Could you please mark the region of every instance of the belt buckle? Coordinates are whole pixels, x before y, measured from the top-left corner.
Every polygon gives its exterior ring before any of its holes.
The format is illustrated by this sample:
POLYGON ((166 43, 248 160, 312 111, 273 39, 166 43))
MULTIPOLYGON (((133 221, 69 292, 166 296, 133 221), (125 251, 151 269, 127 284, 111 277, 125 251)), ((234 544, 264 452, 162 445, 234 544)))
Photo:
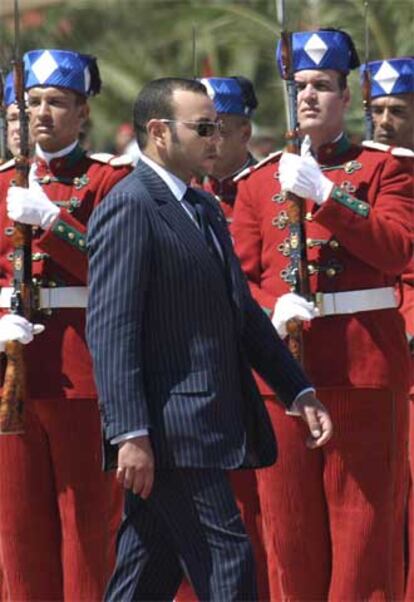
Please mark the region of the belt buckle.
POLYGON ((32 292, 31 290, 32 296, 32 307, 34 312, 40 312, 41 310, 41 302, 40 295, 41 283, 37 278, 33 278, 32 281, 32 292))
POLYGON ((316 292, 314 296, 314 302, 316 307, 319 311, 319 317, 323 316, 325 312, 324 299, 324 293, 320 292, 316 292))

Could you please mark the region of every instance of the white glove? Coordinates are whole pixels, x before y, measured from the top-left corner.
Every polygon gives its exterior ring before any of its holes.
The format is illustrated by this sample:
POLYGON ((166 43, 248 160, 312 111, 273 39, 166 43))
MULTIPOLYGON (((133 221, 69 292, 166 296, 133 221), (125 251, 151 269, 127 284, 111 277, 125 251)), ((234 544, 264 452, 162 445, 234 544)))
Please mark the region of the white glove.
POLYGON ((59 214, 61 209, 51 201, 49 199, 37 182, 32 182, 29 188, 25 188, 14 186, 9 187, 7 195, 7 210, 8 216, 11 220, 27 224, 38 226, 46 230, 51 226, 59 214))
POLYGON ((18 341, 23 344, 27 344, 31 342, 36 334, 43 332, 45 328, 42 324, 33 324, 23 317, 16 314, 7 314, 0 318, 0 352, 4 352, 6 341, 18 341))
POLYGON ((279 165, 279 179, 282 190, 291 192, 302 198, 308 198, 313 200, 319 205, 325 202, 331 194, 334 183, 323 174, 319 166, 311 154, 310 145, 310 138, 307 134, 302 143, 300 156, 290 153, 283 153, 279 165))
POLYGON ((311 320, 315 317, 319 316, 319 310, 312 301, 308 301, 304 298, 294 293, 288 293, 281 296, 276 302, 272 318, 273 325, 281 338, 285 338, 287 335, 286 325, 289 320, 294 318, 300 320, 311 320))

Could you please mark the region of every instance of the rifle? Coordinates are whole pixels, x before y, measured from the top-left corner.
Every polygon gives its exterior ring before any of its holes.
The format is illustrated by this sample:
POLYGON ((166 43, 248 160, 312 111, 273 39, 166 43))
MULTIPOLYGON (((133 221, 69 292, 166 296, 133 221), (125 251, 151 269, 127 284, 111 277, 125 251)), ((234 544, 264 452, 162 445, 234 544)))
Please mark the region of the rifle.
MULTIPOLYGON (((305 203, 303 199, 291 193, 286 194, 289 235, 290 259, 287 279, 293 292, 308 298, 310 293, 305 226, 305 203)), ((286 145, 285 150, 290 153, 300 154, 300 141, 297 117, 297 92, 294 71, 292 45, 292 34, 285 28, 285 15, 284 4, 283 0, 279 3, 280 21, 282 26, 281 37, 281 52, 282 74, 285 84, 287 103, 287 131, 285 135, 286 145)), ((303 364, 304 358, 303 346, 302 325, 301 321, 292 318, 287 324, 287 331, 289 335, 288 344, 290 350, 294 357, 303 364)))
POLYGON ((365 9, 364 14, 365 40, 365 54, 362 89, 363 101, 365 120, 365 140, 373 140, 373 121, 371 107, 371 73, 368 67, 369 53, 369 36, 368 13, 368 0, 364 4, 365 9))
MULTIPOLYGON (((0 434, 12 434, 24 432, 23 417, 24 401, 26 397, 26 379, 23 344, 17 341, 8 341, 5 347, 7 362, 2 396, 0 402, 0 434)), ((31 226, 15 222, 13 237, 14 252, 13 257, 13 290, 11 300, 11 313, 15 313, 31 320, 33 304, 31 253, 32 230, 31 226)), ((13 184, 28 188, 29 160, 28 117, 26 111, 23 61, 20 55, 19 15, 18 0, 14 0, 15 44, 13 64, 15 94, 19 112, 20 142, 20 152, 15 158, 16 176, 13 184)))

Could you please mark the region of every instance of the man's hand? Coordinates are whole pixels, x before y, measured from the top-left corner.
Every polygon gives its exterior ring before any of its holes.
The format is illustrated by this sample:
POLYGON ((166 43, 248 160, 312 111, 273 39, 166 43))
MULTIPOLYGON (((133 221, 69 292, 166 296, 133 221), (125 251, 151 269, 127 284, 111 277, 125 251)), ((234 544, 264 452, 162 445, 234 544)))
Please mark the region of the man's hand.
POLYGON ((6 343, 9 341, 17 341, 23 344, 27 344, 31 342, 36 334, 43 332, 46 328, 40 324, 33 324, 23 317, 16 314, 7 314, 0 318, 0 352, 4 352, 6 343))
POLYGON ((141 436, 119 443, 118 458, 118 466, 116 476, 119 483, 123 485, 126 489, 131 489, 137 495, 145 500, 150 494, 153 486, 154 476, 154 459, 149 437, 147 436, 141 436))
POLYGON ((312 392, 306 392, 294 401, 294 408, 308 425, 311 435, 306 441, 306 445, 311 449, 323 446, 331 437, 333 433, 333 425, 329 413, 322 403, 318 400, 312 392))
POLYGON ((272 323, 281 338, 285 338, 287 335, 287 330, 286 325, 289 320, 294 319, 308 322, 319 315, 319 310, 312 301, 308 301, 303 297, 294 293, 287 293, 279 297, 276 301, 272 318, 272 323))
POLYGON ((307 135, 302 143, 301 152, 301 156, 289 153, 283 153, 279 165, 279 179, 282 190, 291 192, 302 198, 308 198, 313 200, 319 205, 325 202, 331 194, 334 183, 323 174, 319 166, 311 154, 310 149, 310 139, 307 135))
POLYGON ((25 188, 14 186, 10 187, 7 194, 7 210, 8 216, 11 220, 26 224, 38 226, 46 230, 51 226, 58 216, 60 212, 59 207, 50 200, 37 182, 33 182, 29 188, 25 188))

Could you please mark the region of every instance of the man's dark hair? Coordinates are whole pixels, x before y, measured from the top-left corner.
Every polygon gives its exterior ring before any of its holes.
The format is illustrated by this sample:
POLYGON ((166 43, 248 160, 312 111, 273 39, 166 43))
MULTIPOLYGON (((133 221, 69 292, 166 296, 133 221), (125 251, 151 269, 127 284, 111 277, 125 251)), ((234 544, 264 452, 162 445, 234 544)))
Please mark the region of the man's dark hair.
POLYGON ((237 81, 242 91, 243 99, 245 105, 249 110, 249 114, 255 110, 258 106, 258 102, 252 82, 247 78, 243 76, 232 76, 232 80, 233 79, 237 81))
POLYGON ((342 92, 346 89, 348 85, 347 76, 345 73, 338 72, 338 85, 341 92, 342 92))
POLYGON ((133 122, 138 144, 141 149, 145 149, 148 141, 148 136, 146 128, 148 122, 152 119, 174 119, 175 115, 174 107, 172 101, 172 95, 175 90, 182 90, 207 95, 207 91, 204 85, 197 80, 181 78, 172 78, 161 78, 150 82, 140 91, 134 105, 133 112, 133 122))

